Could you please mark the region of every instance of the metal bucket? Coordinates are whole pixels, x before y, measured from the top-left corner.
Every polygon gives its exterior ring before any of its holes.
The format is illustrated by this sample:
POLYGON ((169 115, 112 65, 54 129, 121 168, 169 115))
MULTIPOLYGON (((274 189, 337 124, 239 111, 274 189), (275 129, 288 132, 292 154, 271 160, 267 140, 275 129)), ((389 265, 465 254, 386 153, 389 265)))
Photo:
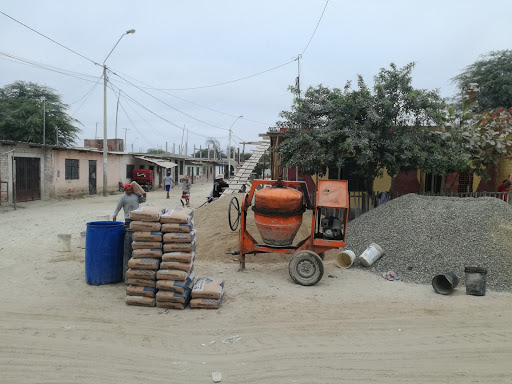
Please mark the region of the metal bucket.
POLYGON ((459 282, 459 278, 452 272, 447 272, 442 274, 436 275, 432 280, 432 286, 436 293, 446 295, 452 293, 454 288, 456 288, 459 282))

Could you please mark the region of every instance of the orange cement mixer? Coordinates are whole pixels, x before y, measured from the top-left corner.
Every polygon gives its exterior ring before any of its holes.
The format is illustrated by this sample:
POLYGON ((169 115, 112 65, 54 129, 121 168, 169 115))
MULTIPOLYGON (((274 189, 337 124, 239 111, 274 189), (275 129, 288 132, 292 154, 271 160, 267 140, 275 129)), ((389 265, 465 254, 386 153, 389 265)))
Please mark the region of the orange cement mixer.
POLYGON ((314 285, 323 277, 323 256, 325 251, 332 249, 343 247, 345 243, 346 226, 348 219, 349 202, 348 195, 348 182, 341 180, 319 180, 315 199, 312 203, 305 183, 296 181, 254 180, 250 190, 244 197, 241 207, 236 196, 231 199, 228 215, 230 227, 234 232, 240 223, 239 239, 239 250, 230 253, 240 255, 240 271, 245 270, 245 254, 276 253, 294 254, 289 264, 289 273, 294 281, 302 285, 314 285), (293 241, 302 223, 302 216, 306 209, 313 210, 311 232, 307 238, 300 241, 294 246, 293 241), (247 230, 247 211, 251 206, 254 213, 254 221, 262 239, 262 243, 258 243, 255 239, 247 230))

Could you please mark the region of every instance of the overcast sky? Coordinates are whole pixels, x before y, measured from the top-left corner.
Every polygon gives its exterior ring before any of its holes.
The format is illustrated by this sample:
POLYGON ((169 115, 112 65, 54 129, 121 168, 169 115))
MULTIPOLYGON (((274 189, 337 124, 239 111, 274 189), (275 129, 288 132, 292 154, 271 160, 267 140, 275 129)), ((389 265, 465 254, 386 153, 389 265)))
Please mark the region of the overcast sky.
MULTIPOLYGON (((244 1, 160 1, 96 1, 17 0, 1 2, 0 10, 25 26, 0 13, 0 87, 18 80, 33 82, 53 88, 70 107, 68 112, 82 123, 78 146, 82 146, 84 138, 103 137, 103 96, 102 63, 123 33, 133 28, 137 33, 124 36, 106 62, 112 89, 121 92, 117 125, 117 138, 127 138, 127 149, 138 151, 181 145, 184 126, 188 132, 188 152, 205 145, 207 137, 215 137, 226 149, 229 129, 233 125, 232 146, 244 141, 255 141, 279 120, 280 111, 289 110, 293 98, 287 88, 295 83, 298 72, 296 57, 301 54, 301 90, 320 84, 341 88, 360 73, 371 86, 374 74, 394 61, 400 67, 414 60, 413 84, 418 88, 439 89, 442 97, 454 96, 455 90, 450 79, 487 52, 511 48, 512 1, 411 1, 272 0, 244 1)), ((117 95, 109 88, 107 96, 108 138, 115 138, 117 95)))

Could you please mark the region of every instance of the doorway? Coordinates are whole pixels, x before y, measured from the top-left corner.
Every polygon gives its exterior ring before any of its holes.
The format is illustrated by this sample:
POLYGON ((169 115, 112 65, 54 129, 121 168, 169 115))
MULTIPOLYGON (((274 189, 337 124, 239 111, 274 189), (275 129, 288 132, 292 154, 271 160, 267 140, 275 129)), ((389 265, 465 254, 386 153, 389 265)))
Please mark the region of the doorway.
POLYGON ((40 158, 19 157, 15 157, 16 165, 16 201, 21 202, 37 200, 41 200, 40 170, 40 158))
POLYGON ((96 160, 89 160, 89 195, 93 195, 96 194, 97 190, 97 180, 96 174, 97 176, 96 169, 96 160))

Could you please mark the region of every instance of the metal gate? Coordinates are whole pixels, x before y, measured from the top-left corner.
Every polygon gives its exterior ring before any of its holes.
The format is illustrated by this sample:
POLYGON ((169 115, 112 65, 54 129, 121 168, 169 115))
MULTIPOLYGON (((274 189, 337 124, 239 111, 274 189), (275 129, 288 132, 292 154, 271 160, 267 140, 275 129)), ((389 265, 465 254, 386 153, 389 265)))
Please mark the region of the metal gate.
POLYGON ((96 194, 97 190, 96 175, 96 160, 89 160, 89 195, 93 195, 96 194))
POLYGON ((16 201, 21 202, 37 200, 41 200, 40 175, 40 158, 15 157, 16 163, 16 201))

